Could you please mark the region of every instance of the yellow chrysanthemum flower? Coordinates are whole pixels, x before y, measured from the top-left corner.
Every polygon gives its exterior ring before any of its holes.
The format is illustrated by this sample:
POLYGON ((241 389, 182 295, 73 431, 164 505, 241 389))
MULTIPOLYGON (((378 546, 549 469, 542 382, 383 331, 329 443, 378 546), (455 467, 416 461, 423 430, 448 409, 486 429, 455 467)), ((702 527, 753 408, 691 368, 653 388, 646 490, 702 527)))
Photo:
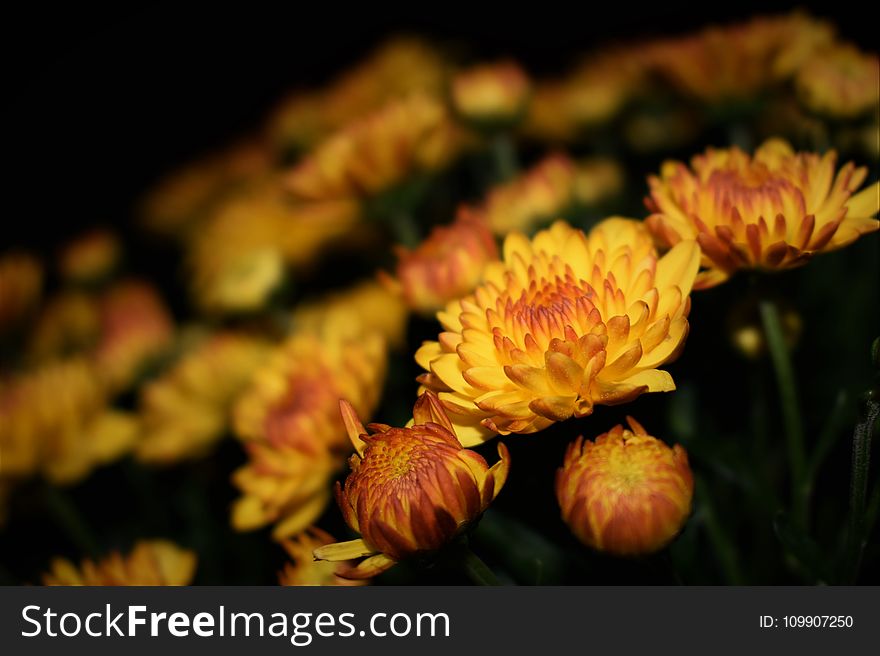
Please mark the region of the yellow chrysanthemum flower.
POLYGON ((437 315, 444 329, 437 342, 427 342, 417 351, 416 360, 429 373, 419 378, 427 388, 438 392, 465 447, 480 442, 497 433, 532 433, 572 416, 580 417, 591 414, 595 404, 623 404, 646 392, 672 391, 675 386, 670 374, 657 368, 673 359, 682 347, 688 331, 689 294, 698 269, 700 253, 696 242, 683 241, 663 257, 659 257, 642 222, 612 217, 599 224, 587 235, 561 221, 530 239, 513 232, 504 242, 503 261, 487 266, 483 282, 472 295, 451 304, 437 315))
POLYGON ((524 70, 514 61, 507 60, 495 63, 480 65, 461 72, 453 78, 451 86, 451 102, 456 112, 466 120, 479 126, 482 125, 512 123, 520 117, 526 109, 531 89, 530 80, 524 70))
POLYGON ((326 88, 312 93, 295 93, 281 103, 269 120, 268 137, 278 150, 283 150, 308 148, 343 126, 376 109, 393 99, 416 93, 439 97, 444 89, 448 75, 447 66, 440 54, 427 43, 413 37, 396 37, 381 45, 362 62, 346 72, 326 88))
POLYGON ((64 246, 58 256, 58 269, 61 275, 66 281, 77 284, 89 284, 107 278, 118 265, 122 254, 122 247, 117 237, 110 230, 96 229, 80 236, 64 246))
POLYGON ((367 433, 352 405, 344 400, 340 405, 348 432, 357 452, 350 460, 351 471, 343 487, 337 483, 336 497, 348 526, 362 535, 362 539, 320 547, 313 553, 318 560, 339 561, 367 557, 355 567, 339 572, 344 577, 357 579, 370 578, 386 570, 400 560, 436 551, 446 545, 478 519, 504 486, 509 468, 509 454, 503 444, 498 445, 500 460, 490 468, 482 456, 462 447, 440 401, 430 390, 421 396, 414 406, 412 424, 405 428, 395 428, 382 424, 370 424, 371 434, 367 433))
POLYGON ((271 351, 271 344, 263 338, 231 332, 220 332, 206 338, 159 377, 149 382, 141 389, 139 411, 143 432, 135 450, 135 456, 143 462, 155 464, 169 464, 200 456, 207 452, 222 435, 230 423, 231 406, 241 391, 247 386, 256 370, 268 357, 271 351))
POLYGON ((374 112, 357 120, 325 140, 289 172, 286 179, 288 189, 300 199, 314 201, 361 199, 379 194, 403 182, 409 175, 443 168, 463 147, 463 136, 442 102, 424 94, 415 94, 391 102, 374 112))
POLYGON ((491 189, 482 205, 473 211, 487 222, 494 234, 503 236, 514 230, 529 233, 540 223, 555 217, 572 203, 577 170, 573 161, 563 154, 555 154, 547 157, 513 180, 491 189))
POLYGON ((70 484, 81 480, 96 466, 113 461, 129 450, 137 439, 138 425, 133 415, 107 407, 107 393, 93 366, 84 357, 50 362, 0 384, 0 405, 3 420, 0 425, 0 475, 11 478, 30 475, 38 471, 57 484, 70 484))
POLYGON ((854 118, 880 106, 880 57, 875 53, 863 53, 853 46, 845 44, 816 54, 801 67, 795 79, 798 96, 806 107, 813 111, 835 117, 854 118))
POLYGON ((38 259, 26 253, 8 253, 0 256, 0 331, 18 322, 35 307, 42 291, 44 270, 38 259))
POLYGON ((563 466, 558 470, 556 478, 556 496, 562 510, 562 518, 579 540, 589 547, 618 556, 635 556, 653 553, 664 547, 677 535, 690 513, 694 485, 686 451, 679 444, 670 449, 661 441, 651 436, 633 418, 627 417, 630 429, 618 425, 592 442, 581 437, 568 446, 563 466))
POLYGON ((718 285, 739 269, 779 270, 803 265, 815 254, 843 248, 863 235, 877 230, 880 224, 874 217, 880 207, 880 182, 858 192, 869 171, 849 163, 836 171, 837 155, 833 150, 825 154, 795 153, 789 144, 780 139, 766 141, 751 157, 736 147, 724 150, 708 149, 705 154, 694 157, 690 168, 679 162, 665 162, 659 176, 649 177, 651 194, 646 204, 654 213, 645 222, 660 245, 668 248, 682 240, 698 240, 703 254, 703 264, 708 270, 699 275, 696 288, 718 285))
POLYGON ((113 392, 120 392, 128 389, 145 369, 168 351, 173 342, 173 321, 169 312, 156 290, 149 284, 135 279, 114 284, 101 298, 99 304, 100 337, 91 354, 97 371, 104 384, 113 392))
POLYGON ((129 554, 124 556, 116 551, 97 562, 87 559, 82 561, 79 568, 67 559, 60 558, 52 559, 50 571, 43 575, 43 584, 49 586, 184 586, 190 584, 195 574, 197 558, 195 553, 164 540, 145 540, 137 543, 129 554))
POLYGON ((318 548, 335 542, 334 538, 324 531, 316 527, 311 527, 293 539, 285 540, 281 543, 294 563, 286 563, 283 569, 279 574, 279 583, 283 586, 359 586, 368 584, 370 580, 359 580, 343 578, 338 572, 349 568, 354 565, 349 562, 336 563, 332 562, 315 560, 312 553, 318 548))
POLYGON ((394 292, 400 294, 409 308, 425 316, 432 316, 449 302, 462 297, 473 291, 482 276, 485 266, 491 261, 498 259, 498 251, 493 235, 484 221, 470 213, 462 212, 451 225, 435 227, 427 238, 415 249, 410 251, 402 247, 397 248, 398 260, 395 278, 384 274, 381 279, 394 292))
POLYGON ((99 301, 96 297, 81 291, 64 291, 52 297, 43 305, 31 330, 28 348, 30 358, 37 362, 43 362, 51 359, 88 351, 96 344, 100 335, 100 322, 99 301))
POLYGON ((364 415, 372 412, 381 394, 386 365, 384 340, 375 332, 356 339, 342 339, 303 332, 292 335, 255 374, 249 388, 242 394, 234 408, 234 429, 245 442, 250 462, 234 473, 233 481, 243 494, 233 508, 232 523, 237 530, 249 530, 276 522, 272 535, 278 540, 298 533, 316 520, 330 499, 329 483, 348 449, 343 422, 338 413, 339 398, 350 398, 364 415))
POLYGON ((401 348, 405 340, 408 315, 406 306, 400 297, 375 280, 368 280, 356 284, 349 288, 328 294, 318 299, 304 303, 295 309, 292 316, 293 330, 347 339, 358 339, 372 332, 380 334, 391 348, 401 348))

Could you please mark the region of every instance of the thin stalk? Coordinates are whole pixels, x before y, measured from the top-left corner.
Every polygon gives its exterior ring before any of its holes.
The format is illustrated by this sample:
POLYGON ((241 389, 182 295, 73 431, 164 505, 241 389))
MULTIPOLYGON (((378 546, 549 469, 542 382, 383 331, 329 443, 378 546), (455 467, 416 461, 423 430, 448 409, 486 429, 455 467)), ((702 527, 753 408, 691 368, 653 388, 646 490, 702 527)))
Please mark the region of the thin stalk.
POLYGON ((505 182, 515 177, 519 169, 513 140, 508 132, 500 132, 492 138, 491 147, 493 157, 495 161, 496 173, 498 182, 505 182))
POLYGON ((499 580, 489 567, 467 546, 463 546, 461 550, 461 563, 464 570, 474 584, 484 586, 496 586, 500 585, 499 580))
POLYGON ((871 444, 875 425, 880 414, 880 402, 870 395, 866 399, 861 419, 856 425, 853 436, 852 467, 846 557, 846 582, 854 584, 857 580, 866 538, 866 503, 871 444))
POLYGON ((805 491, 806 477, 806 463, 803 428, 798 400, 794 373, 788 350, 786 346, 782 327, 777 307, 772 301, 761 301, 760 312, 771 358, 775 370, 781 405, 790 472, 792 515, 795 525, 802 529, 807 528, 808 516, 805 491))
POLYGON ((83 554, 96 558, 100 552, 97 541, 92 531, 67 492, 47 483, 45 490, 45 502, 49 513, 70 539, 83 554))

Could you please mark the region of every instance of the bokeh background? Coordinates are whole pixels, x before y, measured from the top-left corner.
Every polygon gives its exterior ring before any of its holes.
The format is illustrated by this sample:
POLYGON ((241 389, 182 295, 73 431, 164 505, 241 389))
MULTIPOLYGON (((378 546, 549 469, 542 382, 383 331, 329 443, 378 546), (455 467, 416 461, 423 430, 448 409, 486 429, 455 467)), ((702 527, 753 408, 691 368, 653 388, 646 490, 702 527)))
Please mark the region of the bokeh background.
MULTIPOLYGON (((663 583, 708 584, 830 583, 843 539, 850 478, 851 437, 861 395, 877 382, 869 347, 880 332, 880 243, 874 234, 847 249, 764 281, 796 314, 801 327, 794 356, 808 445, 829 444, 814 483, 812 524, 808 536, 790 528, 786 512, 786 466, 773 372, 767 358, 745 359, 732 343, 730 327, 751 287, 744 275, 694 302, 685 356, 669 367, 679 389, 672 395, 647 395, 622 408, 600 408, 588 419, 560 424, 536 436, 506 439, 513 456, 514 474, 472 539, 476 550, 507 581, 524 584, 663 583), (685 444, 698 480, 694 515, 673 547, 651 558, 622 561, 591 553, 578 544, 559 520, 551 483, 567 443, 581 432, 593 438, 631 413, 663 440, 685 444)), ((410 10, 286 7, 252 4, 233 10, 195 9, 160 3, 99 11, 55 7, 51 12, 17 8, 3 27, 5 206, 0 251, 21 247, 51 258, 62 243, 96 224, 114 227, 126 243, 126 270, 154 281, 177 319, 190 312, 179 252, 166 242, 144 236, 133 221, 138 200, 171 170, 253 132, 289 90, 324 85, 391 35, 409 34, 431 39, 463 63, 514 57, 536 78, 564 73, 580 55, 606 46, 689 32, 711 23, 723 24, 792 9, 784 3, 695 6, 691 3, 593 8, 545 4, 525 8, 435 5, 410 10)), ((229 474, 245 460, 239 442, 228 438, 208 457, 176 467, 148 468, 129 458, 97 470, 59 497, 39 479, 17 486, 0 533, 0 584, 37 583, 52 556, 80 557, 125 548, 144 536, 164 536, 198 552, 197 584, 274 584, 287 555, 262 531, 238 534, 229 527, 229 507, 236 496, 229 474)), ((643 218, 644 179, 667 157, 686 158, 708 145, 728 146, 730 132, 715 125, 683 145, 648 153, 614 152, 626 175, 625 189, 602 210, 643 218)), ((407 348, 395 356, 377 417, 389 422, 402 420, 411 405, 419 370, 407 348)), ((339 288, 394 260, 388 251, 366 257, 322 262, 310 276, 308 294, 339 288)), ((877 39, 859 4, 808 3, 798 5, 836 25, 841 36, 870 51, 877 39)), ((399 566, 381 577, 383 583, 450 583, 463 581, 461 573, 443 560, 426 567, 399 566)), ((877 527, 869 539, 859 583, 877 583, 880 577, 877 527)), ((412 317, 406 339, 411 348, 437 335, 435 322, 412 317)), ((347 534, 337 509, 331 504, 319 523, 336 536, 347 534)), ((452 183, 465 201, 479 198, 482 190, 464 175, 452 183)), ((588 142, 569 149, 573 156, 605 153, 602 143, 588 142)), ((535 162, 545 149, 528 143, 520 154, 524 163, 535 162)), ((869 180, 877 180, 877 162, 854 153, 859 164, 870 166, 869 180)), ((295 304, 306 292, 294 287, 286 299, 295 304)), ((876 490, 878 467, 873 463, 871 483, 876 490)))

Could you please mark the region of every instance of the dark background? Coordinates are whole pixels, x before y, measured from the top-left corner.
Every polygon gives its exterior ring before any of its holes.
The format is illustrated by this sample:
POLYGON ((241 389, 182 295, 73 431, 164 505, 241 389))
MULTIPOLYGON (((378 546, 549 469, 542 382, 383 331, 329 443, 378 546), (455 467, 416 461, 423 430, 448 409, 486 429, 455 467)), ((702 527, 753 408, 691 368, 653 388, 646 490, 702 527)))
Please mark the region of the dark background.
POLYGON ((347 3, 298 3, 247 2, 236 8, 181 6, 176 3, 125 3, 125 7, 105 8, 35 3, 3 10, 0 46, 5 100, 2 105, 5 216, 0 246, 45 247, 93 223, 118 223, 129 215, 131 202, 165 171, 258 126, 268 109, 289 90, 323 83, 388 35, 404 30, 461 45, 477 57, 514 56, 536 73, 561 73, 577 54, 614 41, 630 41, 641 36, 682 33, 710 23, 744 19, 756 13, 781 12, 799 6, 834 20, 844 36, 873 49, 876 32, 863 4, 827 3, 704 3, 664 2, 641 6, 630 3, 538 3, 517 7, 512 3, 411 3, 406 9, 375 3, 355 8, 347 3))

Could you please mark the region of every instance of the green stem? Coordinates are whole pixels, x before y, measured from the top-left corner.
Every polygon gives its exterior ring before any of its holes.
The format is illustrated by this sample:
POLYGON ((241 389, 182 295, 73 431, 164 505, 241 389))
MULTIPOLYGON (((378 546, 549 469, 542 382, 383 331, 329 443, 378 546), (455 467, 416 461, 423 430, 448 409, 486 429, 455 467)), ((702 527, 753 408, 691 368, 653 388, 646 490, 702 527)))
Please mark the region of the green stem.
POLYGON ((45 500, 48 511, 65 532, 69 538, 83 554, 93 557, 100 556, 100 549, 92 531, 76 507, 68 493, 52 485, 47 484, 45 488, 45 500))
POLYGON ((508 132, 500 132, 492 138, 491 147, 493 157, 495 161, 497 180, 499 182, 505 182, 515 177, 519 169, 513 140, 508 132))
POLYGON ((707 486, 702 478, 696 478, 696 497, 702 513, 705 527, 714 552, 721 566, 728 585, 743 585, 743 579, 738 562, 735 549, 719 523, 711 499, 707 486))
POLYGON ((466 545, 461 549, 461 563, 466 573, 474 584, 484 586, 496 586, 500 585, 499 580, 489 567, 466 545))
POLYGON ((420 240, 419 231, 411 213, 402 211, 398 211, 389 215, 388 222, 391 228, 396 243, 408 249, 412 249, 419 245, 420 240))
POLYGON ((792 517, 797 527, 804 529, 807 525, 808 517, 806 499, 806 463, 803 427, 801 419, 794 373, 788 350, 786 346, 782 326, 776 305, 771 301, 761 301, 760 312, 767 341, 776 376, 782 408, 783 420, 790 470, 792 517))
POLYGON ((880 402, 869 392, 861 417, 855 428, 853 436, 852 471, 847 543, 846 572, 846 582, 854 584, 857 579, 866 538, 866 503, 871 444, 875 427, 880 411, 880 402))

